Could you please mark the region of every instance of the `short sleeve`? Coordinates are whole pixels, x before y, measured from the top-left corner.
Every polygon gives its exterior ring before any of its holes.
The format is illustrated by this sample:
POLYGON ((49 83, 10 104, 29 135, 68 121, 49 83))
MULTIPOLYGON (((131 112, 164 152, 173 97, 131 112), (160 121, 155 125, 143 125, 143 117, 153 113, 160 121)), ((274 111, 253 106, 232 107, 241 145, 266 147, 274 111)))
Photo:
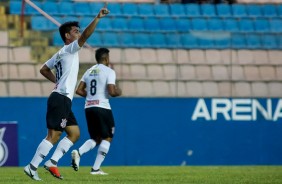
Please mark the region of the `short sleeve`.
POLYGON ((115 84, 116 80, 116 74, 114 70, 111 70, 111 71, 108 76, 107 84, 115 84))
POLYGON ((68 45, 65 46, 65 52, 73 54, 74 53, 80 50, 81 48, 78 44, 78 40, 76 40, 74 41, 68 45))

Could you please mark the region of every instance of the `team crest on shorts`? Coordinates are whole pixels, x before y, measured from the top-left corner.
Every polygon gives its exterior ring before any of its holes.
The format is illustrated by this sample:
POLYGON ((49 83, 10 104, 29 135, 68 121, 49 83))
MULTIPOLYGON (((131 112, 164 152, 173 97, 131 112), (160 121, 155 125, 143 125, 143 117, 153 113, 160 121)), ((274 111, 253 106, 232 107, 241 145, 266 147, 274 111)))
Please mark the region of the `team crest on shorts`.
POLYGON ((64 128, 66 127, 67 119, 66 118, 61 120, 63 121, 60 123, 60 125, 63 129, 64 128))

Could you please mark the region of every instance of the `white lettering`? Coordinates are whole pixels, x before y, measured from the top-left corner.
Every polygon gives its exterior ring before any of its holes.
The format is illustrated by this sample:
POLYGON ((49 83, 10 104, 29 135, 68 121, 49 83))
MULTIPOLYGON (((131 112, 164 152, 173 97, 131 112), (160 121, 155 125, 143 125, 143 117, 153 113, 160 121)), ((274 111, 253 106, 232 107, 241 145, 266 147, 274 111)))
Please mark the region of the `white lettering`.
POLYGON ((207 107, 204 98, 203 100, 202 98, 198 100, 197 104, 192 116, 192 120, 194 121, 198 119, 199 118, 203 118, 208 121, 212 119, 211 118, 207 107))
POLYGON ((197 103, 191 118, 194 122, 200 118, 202 118, 207 121, 215 121, 221 116, 224 120, 229 121, 257 121, 258 115, 259 113, 266 121, 277 121, 282 118, 282 99, 278 99, 276 107, 273 104, 272 99, 267 99, 262 103, 257 99, 240 99, 218 98, 210 99, 211 105, 208 107, 204 98, 200 98, 197 103))
POLYGON ((264 107, 257 101, 259 100, 254 99, 252 105, 253 112, 252 113, 252 120, 256 121, 257 119, 257 111, 259 111, 266 120, 271 120, 272 116, 272 106, 271 99, 267 99, 267 103, 266 108, 262 108, 264 107))
POLYGON ((251 120, 251 114, 246 114, 247 113, 251 113, 251 107, 246 105, 250 105, 251 103, 251 99, 234 99, 232 102, 232 120, 251 120), (244 114, 242 114, 243 112, 244 114))
POLYGON ((230 115, 228 113, 231 109, 231 103, 229 99, 213 99, 212 102, 212 109, 213 109, 211 113, 212 113, 212 120, 217 120, 217 115, 221 113, 224 116, 225 120, 230 121, 231 119, 230 115))
POLYGON ((277 118, 282 118, 282 111, 281 113, 282 109, 282 99, 279 99, 278 103, 277 104, 275 112, 273 116, 273 121, 277 121, 279 119, 277 118))

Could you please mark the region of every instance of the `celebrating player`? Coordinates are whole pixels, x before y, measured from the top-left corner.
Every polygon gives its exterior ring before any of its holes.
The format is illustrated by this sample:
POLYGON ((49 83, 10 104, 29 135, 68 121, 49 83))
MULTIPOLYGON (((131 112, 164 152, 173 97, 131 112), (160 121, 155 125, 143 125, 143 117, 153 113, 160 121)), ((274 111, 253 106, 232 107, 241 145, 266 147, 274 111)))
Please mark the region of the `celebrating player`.
POLYGON ((40 70, 40 73, 47 79, 56 84, 54 89, 48 98, 46 119, 48 131, 46 138, 43 139, 39 145, 30 163, 24 167, 24 172, 34 180, 41 180, 38 175, 37 170, 38 166, 48 154, 51 149, 59 140, 63 131, 68 135, 59 142, 55 151, 50 160, 49 160, 44 164, 44 168, 48 170, 54 177, 61 179, 63 178, 58 169, 57 164, 59 160, 79 138, 80 132, 76 119, 71 109, 72 101, 75 89, 79 67, 79 61, 78 52, 94 31, 100 19, 110 13, 105 5, 97 15, 81 34, 79 28, 78 22, 67 22, 61 25, 59 29, 61 37, 65 44, 55 55, 44 64, 40 70), (55 75, 51 72, 52 68, 56 71, 55 75))

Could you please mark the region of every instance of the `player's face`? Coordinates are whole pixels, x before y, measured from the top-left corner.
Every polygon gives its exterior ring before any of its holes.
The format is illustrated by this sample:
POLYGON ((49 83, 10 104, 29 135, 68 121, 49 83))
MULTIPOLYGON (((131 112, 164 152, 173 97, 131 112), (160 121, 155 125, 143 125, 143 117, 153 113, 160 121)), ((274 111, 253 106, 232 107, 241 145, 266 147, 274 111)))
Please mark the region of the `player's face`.
POLYGON ((71 42, 78 39, 81 35, 79 27, 72 26, 70 31, 69 34, 69 38, 71 42))

